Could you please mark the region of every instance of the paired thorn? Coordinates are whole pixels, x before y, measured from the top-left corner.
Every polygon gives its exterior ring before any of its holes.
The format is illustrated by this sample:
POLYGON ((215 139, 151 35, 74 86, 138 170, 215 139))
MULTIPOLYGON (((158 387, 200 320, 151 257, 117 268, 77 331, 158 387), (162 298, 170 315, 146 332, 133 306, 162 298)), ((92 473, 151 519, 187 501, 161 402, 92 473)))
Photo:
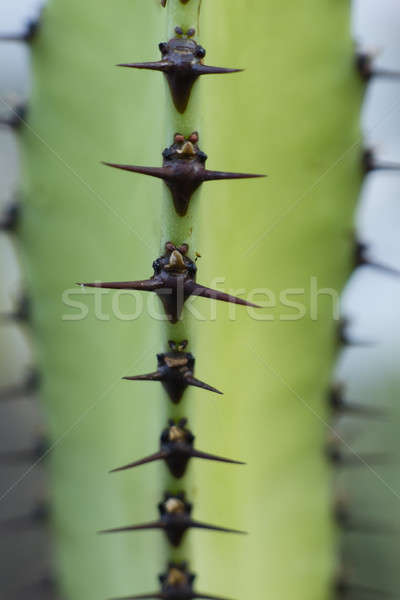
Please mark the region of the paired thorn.
POLYGON ((0 531, 5 532, 11 532, 31 530, 37 527, 40 527, 48 523, 50 515, 49 507, 47 503, 41 502, 36 505, 33 510, 27 514, 22 516, 10 518, 1 522, 0 523, 0 531))
POLYGON ((0 217, 0 230, 10 233, 14 233, 17 231, 20 221, 20 205, 17 203, 12 203, 4 209, 0 217))
POLYGON ((400 79, 400 72, 387 69, 377 68, 374 67, 374 59, 373 55, 366 52, 358 52, 355 56, 355 65, 358 72, 363 80, 367 82, 373 77, 380 77, 388 79, 393 79, 397 80, 400 79))
POLYGON ((167 42, 163 42, 158 45, 161 53, 161 60, 156 62, 122 63, 117 66, 132 68, 154 70, 162 72, 165 76, 168 83, 174 105, 179 113, 184 113, 188 104, 193 86, 200 75, 209 74, 222 74, 239 72, 243 69, 222 68, 204 65, 202 61, 206 54, 205 49, 201 46, 192 38, 195 33, 195 29, 189 29, 185 34, 181 27, 175 28, 176 36, 167 42))
POLYGON ((372 260, 367 256, 369 247, 368 245, 364 243, 357 240, 355 245, 354 254, 354 263, 355 267, 368 266, 393 276, 400 277, 400 271, 387 265, 372 260))
POLYGON ((18 385, 11 386, 7 388, 0 389, 0 402, 16 400, 21 399, 27 395, 31 395, 37 392, 40 386, 41 380, 40 374, 37 370, 31 369, 27 374, 24 381, 18 385))
POLYGON ((371 149, 365 149, 362 156, 362 165, 364 173, 367 174, 373 171, 379 170, 390 171, 400 171, 400 163, 392 161, 378 161, 373 150, 371 149))
POLYGON ((175 495, 168 492, 164 494, 164 499, 158 506, 160 516, 159 520, 137 525, 122 527, 102 531, 99 533, 112 533, 154 529, 158 529, 164 531, 170 544, 175 547, 179 546, 186 532, 190 528, 203 529, 222 532, 241 534, 245 534, 247 532, 212 525, 191 519, 192 504, 186 501, 184 492, 175 495))
POLYGON ((194 581, 196 576, 188 570, 188 566, 186 562, 177 563, 175 562, 169 562, 166 573, 159 575, 159 579, 161 586, 161 590, 153 593, 141 594, 127 597, 124 599, 115 599, 118 600, 135 600, 148 599, 152 598, 166 600, 192 600, 197 599, 220 600, 227 600, 220 597, 196 592, 193 588, 194 581))
POLYGON ((0 453, 0 464, 4 464, 8 465, 13 464, 17 464, 27 462, 35 462, 43 458, 48 453, 50 446, 48 439, 43 436, 39 436, 31 448, 20 450, 9 451, 0 453))
POLYGON ((333 385, 329 391, 328 398, 329 405, 333 413, 337 415, 340 414, 354 415, 366 417, 381 418, 385 416, 385 411, 381 409, 362 404, 351 402, 347 402, 344 397, 344 386, 339 383, 333 385))
MULTIPOLYGON (((187 243, 177 247, 170 242, 165 245, 165 254, 153 262, 154 275, 147 280, 124 282, 113 282, 83 283, 77 284, 86 287, 133 290, 155 292, 162 302, 166 315, 171 323, 175 323, 179 320, 185 301, 193 295, 257 308, 261 307, 247 301, 220 291, 211 289, 196 283, 196 276, 197 268, 195 262, 186 256, 188 249, 187 243)), ((188 385, 196 385, 196 383, 188 381, 188 385)))
POLYGON ((164 460, 169 470, 174 477, 181 478, 185 473, 190 458, 197 458, 214 461, 233 464, 246 464, 240 461, 233 460, 197 450, 193 448, 195 437, 190 430, 186 428, 187 419, 180 419, 179 421, 169 420, 169 427, 163 430, 160 440, 160 451, 140 460, 112 470, 111 473, 127 470, 141 465, 160 460, 164 460))
MULTIPOLYGON (((184 393, 188 386, 198 387, 218 394, 223 394, 219 390, 195 378, 194 373, 195 359, 191 353, 182 352, 187 343, 186 341, 180 344, 181 350, 175 348, 167 353, 162 353, 157 355, 158 366, 157 371, 143 375, 131 376, 124 377, 123 379, 131 381, 157 381, 161 382, 171 401, 176 404, 180 402, 184 393)), ((170 345, 175 343, 170 341, 170 345)))
POLYGON ((20 129, 23 123, 26 119, 27 113, 27 104, 22 104, 12 109, 10 116, 6 117, 0 117, 0 125, 8 127, 14 130, 20 129))
POLYGON ((198 144, 199 137, 197 132, 194 132, 186 138, 181 134, 175 134, 173 144, 163 151, 163 167, 150 167, 120 164, 105 162, 106 166, 163 179, 171 193, 175 209, 180 216, 184 216, 187 212, 190 200, 194 192, 206 181, 211 181, 235 179, 243 179, 265 177, 265 175, 244 173, 237 173, 209 170, 204 167, 208 156, 200 150, 198 144))

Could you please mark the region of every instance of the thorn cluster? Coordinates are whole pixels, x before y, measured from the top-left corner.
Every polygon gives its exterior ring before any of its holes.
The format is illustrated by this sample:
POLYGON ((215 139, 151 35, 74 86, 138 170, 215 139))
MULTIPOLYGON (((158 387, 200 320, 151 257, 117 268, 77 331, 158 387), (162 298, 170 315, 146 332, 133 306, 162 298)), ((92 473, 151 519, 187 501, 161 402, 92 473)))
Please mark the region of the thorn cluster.
POLYGON ((166 316, 171 323, 175 323, 179 320, 185 302, 192 295, 258 308, 255 304, 223 292, 206 287, 196 282, 197 268, 195 262, 186 256, 189 249, 187 243, 177 247, 172 242, 167 242, 164 255, 153 261, 153 275, 150 279, 136 281, 83 283, 77 284, 86 287, 132 290, 151 292, 155 292, 161 300, 166 316))

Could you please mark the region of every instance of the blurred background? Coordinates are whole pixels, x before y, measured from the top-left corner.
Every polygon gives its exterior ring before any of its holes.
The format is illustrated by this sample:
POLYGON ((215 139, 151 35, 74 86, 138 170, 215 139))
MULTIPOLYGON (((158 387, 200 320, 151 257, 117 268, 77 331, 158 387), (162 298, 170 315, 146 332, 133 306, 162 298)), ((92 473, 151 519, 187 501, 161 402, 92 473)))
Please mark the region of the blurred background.
MULTIPOLYGON (((348 321, 347 337, 361 345, 351 345, 342 351, 336 366, 335 378, 346 386, 348 399, 390 408, 396 415, 396 419, 366 420, 362 426, 347 416, 337 425, 355 449, 362 454, 394 448, 400 424, 399 398, 400 378, 399 360, 400 348, 400 279, 366 265, 356 269, 348 283, 342 297, 342 314, 348 321)), ((397 465, 389 465, 384 472, 383 481, 368 469, 342 472, 337 488, 361 507, 367 519, 373 516, 391 524, 392 535, 370 535, 365 538, 356 533, 343 536, 340 541, 343 553, 354 567, 355 579, 375 587, 400 591, 400 580, 397 558, 400 548, 400 479, 397 465), (374 580, 370 581, 370 565, 374 563, 374 580)), ((357 238, 368 245, 368 255, 375 261, 400 270, 400 170, 378 170, 371 171, 365 178, 354 221, 357 238)), ((18 264, 18 250, 11 235, 1 233, 0 238, 0 311, 3 315, 0 332, 0 372, 2 389, 22 385, 34 363, 31 341, 34 335, 25 325, 6 319, 14 311, 25 289, 18 264)), ((352 33, 358 49, 373 54, 375 70, 400 71, 400 13, 398 0, 357 0, 352 3, 352 33)), ((367 86, 361 118, 365 146, 373 149, 378 163, 400 161, 400 77, 371 77, 367 86)), ((0 590, 12 589, 21 577, 20 564, 24 564, 25 586, 51 572, 51 538, 42 527, 27 527, 18 535, 2 533, 0 552, 0 590)), ((27 474, 27 466, 35 460, 33 454, 31 461, 13 464, 7 459, 0 461, 0 519, 29 514, 40 499, 45 498, 46 483, 40 467, 27 474), (21 479, 17 492, 7 497, 7 490, 21 479)), ((33 393, 21 391, 20 402, 0 402, 0 455, 17 450, 33 449, 46 426, 33 393)), ((0 42, 0 117, 10 117, 7 105, 18 106, 30 97, 29 46, 23 42, 0 42)), ((9 128, 0 125, 0 214, 17 198, 19 174, 18 156, 15 135, 9 128)), ((38 17, 41 4, 39 0, 0 0, 0 33, 22 33, 30 20, 38 17)), ((45 588, 32 589, 27 597, 48 598, 45 588)))

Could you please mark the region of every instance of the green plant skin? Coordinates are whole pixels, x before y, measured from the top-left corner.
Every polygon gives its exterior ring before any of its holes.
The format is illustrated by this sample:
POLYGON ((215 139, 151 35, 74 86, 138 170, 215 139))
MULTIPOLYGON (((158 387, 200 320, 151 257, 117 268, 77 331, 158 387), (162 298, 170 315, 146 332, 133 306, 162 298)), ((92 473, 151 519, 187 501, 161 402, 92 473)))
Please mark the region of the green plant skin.
MULTIPOLYGON (((122 280, 148 277, 158 250, 165 203, 159 181, 100 167, 99 160, 155 165, 175 124, 165 127, 164 83, 160 74, 113 69, 112 65, 127 60, 153 60, 158 54, 156 44, 164 38, 166 11, 148 0, 120 0, 119 4, 54 0, 47 7, 43 29, 33 51, 34 89, 28 126, 22 137, 26 199, 22 236, 26 269, 35 303, 38 361, 45 374, 43 398, 55 447, 50 460, 59 574, 68 600, 114 597, 156 589, 155 575, 163 569, 168 550, 158 531, 98 537, 95 530, 153 519, 166 479, 164 465, 151 465, 110 477, 106 470, 154 451, 171 408, 158 384, 119 382, 120 376, 151 371, 167 328, 145 315, 133 322, 89 318, 75 322, 62 321, 62 313, 77 313, 61 303, 61 293, 76 281, 122 280), (98 192, 111 208, 106 208, 86 184, 98 192)), ((243 74, 201 77, 201 146, 209 155, 209 168, 269 173, 268 180, 205 183, 199 203, 199 232, 194 245, 201 255, 198 280, 208 286, 216 276, 225 276, 227 287, 309 288, 310 275, 318 276, 318 286, 340 290, 350 271, 350 228, 359 185, 358 164, 358 118, 361 90, 352 68, 348 5, 328 0, 312 0, 284 5, 267 0, 230 1, 202 3, 201 39, 209 64, 247 68, 243 74), (270 227, 274 227, 252 251, 246 253, 253 240, 270 227)), ((192 389, 183 400, 182 413, 189 417, 200 449, 248 461, 247 468, 193 461, 187 494, 195 503, 194 516, 204 521, 250 530, 251 536, 241 537, 201 531, 190 532, 185 550, 199 576, 198 589, 234 598, 272 597, 314 600, 326 597, 335 562, 335 539, 330 517, 330 472, 321 452, 326 431, 322 421, 328 418, 323 399, 335 353, 331 302, 321 298, 319 320, 279 321, 276 309, 274 321, 254 322, 243 307, 237 307, 235 322, 228 319, 229 306, 217 304, 218 321, 190 324, 196 344, 197 376, 224 390, 223 398, 192 389)), ((192 305, 206 316, 212 304, 197 298, 192 305)), ((121 308, 130 311, 136 294, 121 300, 121 308)), ((110 308, 114 292, 105 296, 104 311, 110 308)))

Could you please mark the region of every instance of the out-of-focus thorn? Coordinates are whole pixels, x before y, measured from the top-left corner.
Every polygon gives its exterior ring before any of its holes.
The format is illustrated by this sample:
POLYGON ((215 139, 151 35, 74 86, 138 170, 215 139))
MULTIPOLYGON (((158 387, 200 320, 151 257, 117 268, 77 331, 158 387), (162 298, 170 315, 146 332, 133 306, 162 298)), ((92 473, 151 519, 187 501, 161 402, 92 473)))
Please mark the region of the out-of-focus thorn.
POLYGON ((26 396, 32 395, 38 391, 40 387, 41 379, 39 371, 35 369, 31 369, 26 375, 24 380, 19 384, 0 389, 0 402, 10 401, 22 399, 26 396))
POLYGON ((14 130, 17 130, 21 128, 25 120, 26 120, 28 108, 26 104, 22 104, 11 109, 11 114, 7 117, 0 117, 0 125, 8 127, 14 130))
POLYGON ((378 161, 372 148, 368 148, 364 150, 362 157, 362 167, 365 174, 378 170, 385 171, 400 171, 400 163, 393 161, 378 161))
POLYGON ((20 222, 21 211, 20 210, 21 208, 19 203, 12 203, 4 208, 0 217, 0 230, 10 233, 16 233, 20 222))
POLYGON ((337 338, 339 345, 347 347, 372 347, 376 346, 376 342, 369 340, 363 340, 357 339, 350 337, 347 330, 351 321, 346 317, 341 317, 338 323, 337 330, 337 338))

